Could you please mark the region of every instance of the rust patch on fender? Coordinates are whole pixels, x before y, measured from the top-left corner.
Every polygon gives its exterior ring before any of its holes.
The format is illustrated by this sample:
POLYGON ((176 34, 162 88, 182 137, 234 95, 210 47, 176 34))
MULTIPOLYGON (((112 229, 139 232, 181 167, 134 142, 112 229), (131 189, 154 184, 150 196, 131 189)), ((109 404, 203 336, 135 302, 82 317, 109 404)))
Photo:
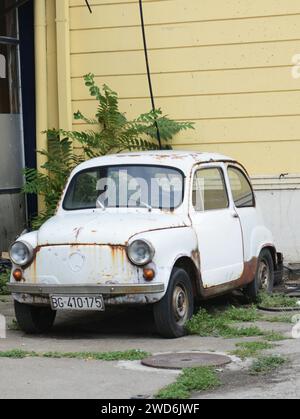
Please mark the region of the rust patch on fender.
POLYGON ((127 259, 127 249, 125 246, 119 245, 111 245, 110 247, 112 256, 112 260, 115 267, 116 268, 125 275, 126 273, 126 262, 130 260, 127 259))
POLYGON ((108 244, 107 246, 109 247, 111 254, 113 263, 120 263, 120 258, 121 260, 121 264, 125 263, 124 262, 124 257, 126 253, 126 251, 125 246, 119 245, 114 245, 108 244))
POLYGON ((258 260, 258 258, 254 257, 249 261, 244 263, 244 270, 242 275, 239 280, 241 286, 249 284, 253 280, 257 270, 258 260))
POLYGON ((199 248, 195 249, 191 252, 191 258, 195 264, 198 269, 200 270, 200 253, 198 249, 199 248))
POLYGON ((37 281, 37 268, 36 264, 37 264, 36 256, 35 254, 34 259, 32 263, 32 280, 35 284, 37 281))

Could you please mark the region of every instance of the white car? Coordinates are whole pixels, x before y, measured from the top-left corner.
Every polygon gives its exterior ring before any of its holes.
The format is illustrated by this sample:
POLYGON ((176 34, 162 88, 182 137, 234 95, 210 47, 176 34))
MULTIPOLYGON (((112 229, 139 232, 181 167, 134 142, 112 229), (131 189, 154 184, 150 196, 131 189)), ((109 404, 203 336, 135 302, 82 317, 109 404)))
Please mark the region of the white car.
POLYGON ((41 333, 51 328, 58 310, 103 310, 110 305, 152 305, 158 332, 165 337, 179 337, 185 334, 185 325, 193 314, 195 301, 226 293, 234 289, 242 289, 252 299, 256 298, 261 287, 272 292, 276 272, 282 273, 282 255, 277 253, 271 233, 264 225, 247 172, 242 165, 230 158, 218 154, 171 151, 158 151, 111 155, 90 160, 78 166, 70 177, 55 216, 46 222, 39 230, 22 235, 10 248, 10 255, 13 266, 9 288, 15 301, 15 314, 21 329, 28 333, 41 333))

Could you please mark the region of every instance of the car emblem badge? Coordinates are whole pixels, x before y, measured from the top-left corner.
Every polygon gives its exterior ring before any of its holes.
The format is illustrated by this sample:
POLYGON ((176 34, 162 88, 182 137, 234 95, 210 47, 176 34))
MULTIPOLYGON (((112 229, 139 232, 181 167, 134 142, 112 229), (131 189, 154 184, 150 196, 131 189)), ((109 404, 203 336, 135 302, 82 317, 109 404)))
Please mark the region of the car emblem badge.
POLYGON ((75 253, 70 254, 69 259, 69 265, 72 271, 75 272, 80 272, 82 269, 84 265, 85 261, 85 257, 79 252, 75 252, 75 253))

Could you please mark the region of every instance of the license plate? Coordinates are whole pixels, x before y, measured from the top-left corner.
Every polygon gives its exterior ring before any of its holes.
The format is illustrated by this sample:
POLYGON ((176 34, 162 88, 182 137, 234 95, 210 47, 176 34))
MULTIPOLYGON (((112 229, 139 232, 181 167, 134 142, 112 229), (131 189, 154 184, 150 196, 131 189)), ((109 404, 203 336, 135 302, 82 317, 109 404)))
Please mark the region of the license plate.
POLYGON ((55 311, 62 310, 72 310, 95 311, 104 311, 105 309, 103 297, 102 295, 92 296, 87 295, 81 296, 71 295, 67 296, 63 295, 50 295, 51 308, 55 311))

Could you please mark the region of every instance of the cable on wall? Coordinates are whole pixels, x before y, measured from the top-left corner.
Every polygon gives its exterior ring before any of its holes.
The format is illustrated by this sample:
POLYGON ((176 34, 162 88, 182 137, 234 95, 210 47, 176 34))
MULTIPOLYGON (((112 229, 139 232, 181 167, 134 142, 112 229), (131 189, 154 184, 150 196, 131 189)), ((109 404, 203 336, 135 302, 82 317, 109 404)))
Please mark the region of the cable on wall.
MULTIPOLYGON (((145 30, 144 16, 143 9, 143 5, 142 0, 139 0, 139 4, 141 21, 142 34, 143 38, 144 49, 146 64, 148 81, 151 100, 152 108, 153 112, 154 111, 156 110, 154 97, 152 84, 150 67, 148 53, 147 42, 145 30)), ((160 149, 162 149, 162 146, 160 132, 159 127, 157 121, 155 121, 155 123, 157 134, 157 139, 159 146, 160 149)))
POLYGON ((85 0, 85 2, 88 8, 90 13, 92 13, 92 10, 88 0, 85 0))
MULTIPOLYGON (((143 41, 145 57, 147 73, 150 95, 153 113, 156 110, 154 97, 152 84, 150 67, 148 54, 147 41, 146 36, 144 19, 143 6, 142 0, 139 0, 139 4, 141 23, 143 41)), ((155 124, 157 135, 157 139, 159 146, 160 149, 162 149, 162 145, 160 132, 158 124, 156 120, 155 119, 155 124)), ((88 0, 84 0, 90 12, 92 14, 92 10, 88 0)))

